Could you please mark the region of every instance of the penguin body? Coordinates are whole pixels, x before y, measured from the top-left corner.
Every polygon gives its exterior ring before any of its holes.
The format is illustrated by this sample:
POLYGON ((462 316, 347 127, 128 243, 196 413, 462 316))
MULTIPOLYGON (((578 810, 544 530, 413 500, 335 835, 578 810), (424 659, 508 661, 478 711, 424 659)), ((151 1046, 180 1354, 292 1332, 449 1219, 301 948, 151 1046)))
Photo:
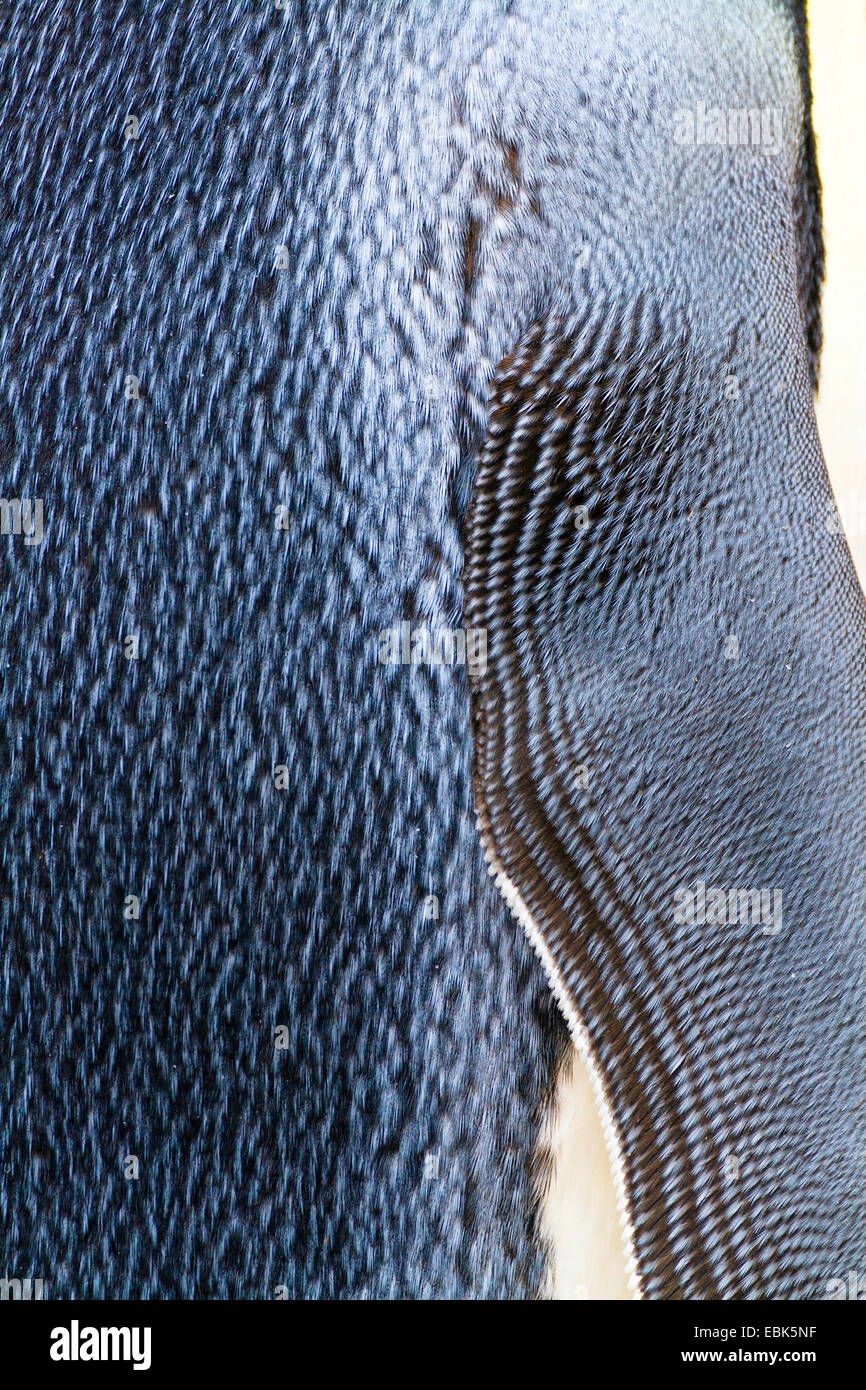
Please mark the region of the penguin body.
MULTIPOLYGON (((52 1269, 52 1297, 534 1297, 547 1288, 548 1254, 537 1217, 550 1159, 537 1137, 569 1035, 549 975, 488 873, 484 849, 519 898, 520 874, 478 828, 478 709, 495 722, 512 708, 483 682, 499 658, 474 639, 496 626, 481 600, 491 561, 477 461, 498 466, 491 401, 521 379, 511 356, 561 339, 625 363, 637 388, 642 364, 667 374, 680 416, 662 415, 681 452, 716 439, 717 415, 688 401, 675 358, 740 379, 771 353, 774 380, 807 396, 819 349, 820 225, 800 8, 770 2, 643 5, 411 3, 343 13, 328 3, 181 12, 161 3, 40 22, 16 11, 0 110, 8 188, 2 303, 7 495, 44 499, 45 543, 28 548, 4 538, 5 722, 13 755, 3 772, 7 883, 2 916, 7 1048, 0 1108, 8 1253, 52 1269), (403 625, 449 635, 453 660, 404 659, 403 625), (473 575, 475 623, 464 608, 464 567, 473 575)), ((687 1258, 673 1279, 632 1221, 629 1251, 641 1289, 655 1295, 740 1287, 730 1270, 687 1258)), ((746 1289, 800 1284, 774 1246, 770 1262, 750 1251, 746 1289)), ((614 1071, 616 1025, 597 1020, 592 1052, 614 1071)), ((636 535, 653 506, 639 460, 633 459, 636 535)), ((798 412, 763 425, 802 438, 810 422, 798 412)), ((611 1105, 629 1183, 628 1117, 611 1105)), ((863 1187, 852 1182, 849 1215, 855 1233, 863 1187)), ((612 812, 626 815, 630 792, 618 790, 612 812)), ((841 1253, 822 1229, 821 1259, 841 1253)))

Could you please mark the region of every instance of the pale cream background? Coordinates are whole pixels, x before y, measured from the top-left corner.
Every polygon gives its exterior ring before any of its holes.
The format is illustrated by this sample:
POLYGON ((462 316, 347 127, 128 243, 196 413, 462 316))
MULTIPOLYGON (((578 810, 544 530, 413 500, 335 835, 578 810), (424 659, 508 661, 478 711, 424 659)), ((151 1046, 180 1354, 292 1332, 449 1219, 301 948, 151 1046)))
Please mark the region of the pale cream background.
POLYGON ((862 585, 866 586, 866 353, 866 0, 811 0, 811 35, 814 91, 814 115, 820 170, 823 184, 827 275, 823 299, 825 338, 817 411, 822 446, 862 585))
MULTIPOLYGON (((866 330, 866 0, 811 0, 810 13, 815 125, 823 190, 827 270, 823 299, 825 338, 817 413, 823 449, 862 586, 866 583, 866 330)), ((573 1054, 560 1081, 558 1100, 548 1134, 554 1156, 554 1174, 544 1208, 544 1225, 553 1242, 553 1294, 560 1299, 586 1298, 621 1299, 629 1297, 610 1167, 586 1069, 573 1054)))

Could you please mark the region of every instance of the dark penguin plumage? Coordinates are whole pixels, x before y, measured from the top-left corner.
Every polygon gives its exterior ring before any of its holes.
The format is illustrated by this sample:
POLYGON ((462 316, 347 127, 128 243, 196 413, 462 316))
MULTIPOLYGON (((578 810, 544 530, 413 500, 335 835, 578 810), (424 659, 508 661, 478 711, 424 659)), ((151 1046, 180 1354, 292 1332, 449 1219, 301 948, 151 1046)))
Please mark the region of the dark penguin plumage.
POLYGON ((0 1265, 46 1281, 49 1297, 532 1296, 545 1289, 547 1255, 537 1235, 538 1131, 567 1034, 560 1008, 587 1028, 618 1147, 639 1286, 651 1296, 814 1292, 861 1258, 864 1238, 862 603, 844 543, 822 524, 830 502, 809 396, 820 347, 821 236, 802 7, 764 0, 652 3, 298 3, 180 7, 156 3, 15 7, 0 67, 3 213, 0 270, 2 495, 43 500, 44 542, 3 536, 2 996, 0 1265), (676 889, 697 879, 782 890, 782 931, 685 929, 666 916, 676 889), (488 669, 462 667, 382 664, 382 633, 403 624, 487 629, 488 669), (775 149, 678 143, 676 115, 699 104, 780 112, 775 149), (486 871, 485 849, 548 962, 547 975, 486 871), (728 636, 739 641, 739 664, 720 659, 728 636))

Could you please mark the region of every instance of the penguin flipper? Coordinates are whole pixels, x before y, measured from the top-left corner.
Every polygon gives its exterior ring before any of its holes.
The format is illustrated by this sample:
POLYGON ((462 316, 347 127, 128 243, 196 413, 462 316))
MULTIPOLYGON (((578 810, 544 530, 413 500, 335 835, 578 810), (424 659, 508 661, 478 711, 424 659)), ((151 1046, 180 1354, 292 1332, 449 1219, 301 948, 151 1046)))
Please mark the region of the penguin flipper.
POLYGON ((492 872, 537 949, 567 1020, 597 1079, 634 1275, 648 1297, 814 1296, 822 1280, 847 1268, 866 1229, 864 1146, 862 988, 864 823, 862 807, 864 606, 844 540, 822 524, 832 501, 815 429, 805 342, 784 388, 759 356, 734 397, 723 390, 731 345, 713 321, 637 297, 599 301, 591 312, 536 322, 498 367, 466 530, 466 623, 486 640, 486 659, 471 669, 477 815, 492 872))

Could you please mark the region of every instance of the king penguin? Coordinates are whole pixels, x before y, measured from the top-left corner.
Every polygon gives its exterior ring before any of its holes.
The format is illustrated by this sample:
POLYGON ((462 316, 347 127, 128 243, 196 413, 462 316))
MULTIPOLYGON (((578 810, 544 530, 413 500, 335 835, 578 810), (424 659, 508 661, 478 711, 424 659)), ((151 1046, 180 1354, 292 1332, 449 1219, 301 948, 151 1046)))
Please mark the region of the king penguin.
POLYGON ((864 604, 834 507, 814 420, 823 255, 803 4, 796 0, 382 0, 368 7, 312 0, 197 5, 15 6, 0 60, 3 190, 0 361, 3 821, 0 1198, 4 1268, 50 1272, 51 1298, 535 1298, 549 1290, 551 1257, 538 1212, 553 1160, 540 1138, 566 1050, 577 1046, 589 1068, 619 1203, 622 1256, 634 1292, 646 1298, 812 1297, 861 1261, 866 1230, 864 973, 864 604))

